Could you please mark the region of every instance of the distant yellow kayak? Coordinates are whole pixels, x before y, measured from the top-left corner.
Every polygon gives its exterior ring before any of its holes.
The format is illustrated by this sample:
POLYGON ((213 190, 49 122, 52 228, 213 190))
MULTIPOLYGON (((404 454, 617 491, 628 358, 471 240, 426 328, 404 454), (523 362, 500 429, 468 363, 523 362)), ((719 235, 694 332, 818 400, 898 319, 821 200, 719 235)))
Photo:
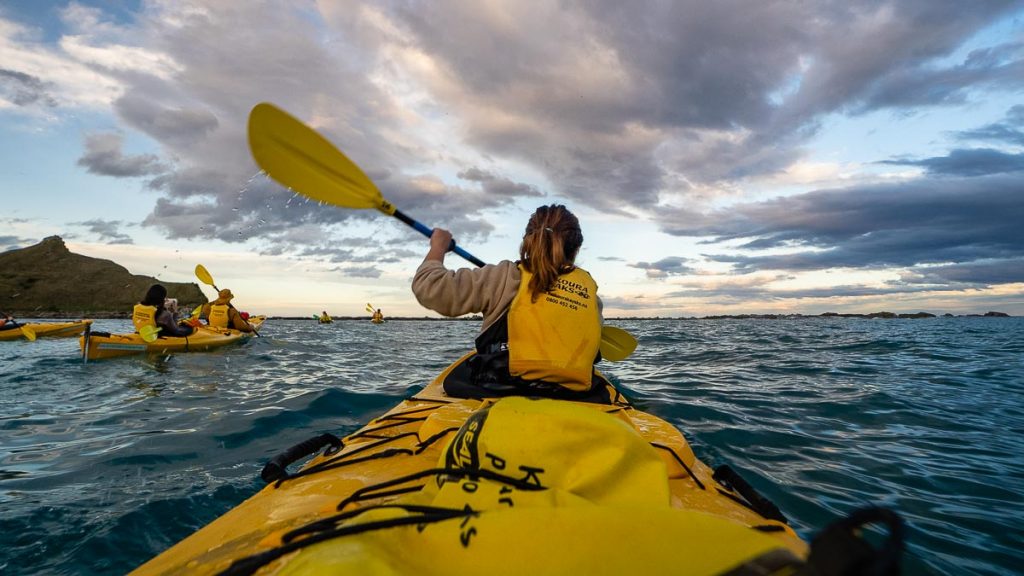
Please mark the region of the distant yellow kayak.
MULTIPOLYGON (((78 339, 80 346, 87 360, 92 360, 147 353, 186 352, 201 352, 249 339, 255 334, 224 328, 218 328, 202 325, 192 335, 184 337, 160 337, 152 342, 146 342, 139 333, 112 334, 93 332, 78 339)), ((257 331, 265 320, 266 316, 254 316, 247 320, 257 331)))
POLYGON ((16 340, 24 338, 24 333, 18 328, 23 326, 33 331, 36 337, 71 337, 82 333, 94 320, 77 320, 79 321, 48 323, 19 323, 18 327, 8 328, 0 330, 0 341, 11 340, 16 340))

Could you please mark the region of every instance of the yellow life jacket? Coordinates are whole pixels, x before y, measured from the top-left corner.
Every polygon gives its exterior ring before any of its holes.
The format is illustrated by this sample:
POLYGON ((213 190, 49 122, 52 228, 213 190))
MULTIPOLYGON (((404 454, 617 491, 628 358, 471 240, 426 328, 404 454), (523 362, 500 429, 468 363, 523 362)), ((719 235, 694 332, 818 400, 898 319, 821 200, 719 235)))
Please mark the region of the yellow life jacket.
POLYGON ((132 319, 136 332, 140 331, 145 326, 150 326, 157 327, 156 320, 157 307, 148 305, 136 304, 133 309, 132 319))
POLYGON ((540 380, 558 384, 570 390, 585 391, 591 387, 593 363, 599 349, 601 337, 601 323, 597 300, 597 285, 588 272, 578 268, 559 276, 553 289, 538 296, 536 302, 532 301, 529 285, 532 275, 519 264, 521 279, 518 291, 509 309, 508 320, 509 374, 528 380, 540 380))
POLYGON ((228 328, 230 321, 229 305, 225 304, 212 304, 208 314, 208 319, 210 327, 223 328, 228 328))

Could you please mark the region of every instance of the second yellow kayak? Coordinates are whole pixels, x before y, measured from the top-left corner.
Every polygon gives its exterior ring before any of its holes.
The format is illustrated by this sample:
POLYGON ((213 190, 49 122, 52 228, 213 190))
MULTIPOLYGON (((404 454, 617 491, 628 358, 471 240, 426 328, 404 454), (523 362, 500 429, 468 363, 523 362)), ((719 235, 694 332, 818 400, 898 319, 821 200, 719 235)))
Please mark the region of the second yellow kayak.
MULTIPOLYGON (((249 339, 253 334, 225 328, 213 328, 205 325, 199 327, 192 335, 185 337, 161 337, 152 342, 147 342, 137 333, 116 334, 98 333, 90 333, 79 338, 79 344, 86 359, 93 360, 148 353, 187 352, 201 352, 249 339)), ((254 316, 247 320, 257 331, 265 320, 266 316, 254 316)))
POLYGON ((25 327, 32 331, 36 337, 71 337, 82 333, 94 320, 78 320, 70 322, 36 323, 24 323, 12 328, 0 330, 0 341, 9 340, 15 340, 23 338, 24 334, 20 327, 25 327))

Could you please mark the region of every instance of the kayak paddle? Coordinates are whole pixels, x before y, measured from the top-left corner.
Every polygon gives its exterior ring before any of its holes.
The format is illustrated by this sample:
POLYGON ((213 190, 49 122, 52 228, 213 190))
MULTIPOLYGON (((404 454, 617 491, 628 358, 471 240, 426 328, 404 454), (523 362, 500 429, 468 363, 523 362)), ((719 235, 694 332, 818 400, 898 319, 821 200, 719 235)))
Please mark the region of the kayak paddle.
MULTIPOLYGON (((310 198, 342 207, 360 209, 374 208, 405 223, 429 238, 432 233, 432 229, 406 215, 385 199, 375 185, 358 166, 321 135, 284 111, 269 103, 260 103, 254 107, 249 116, 248 133, 250 150, 258 165, 277 182, 310 198)), ((477 266, 484 266, 483 262, 460 247, 452 240, 449 249, 477 266)))
POLYGON ((35 341, 37 337, 35 331, 31 327, 21 324, 15 323, 16 326, 18 326, 23 336, 29 341, 35 341))
MULTIPOLYGON (((220 289, 216 286, 212 276, 202 264, 197 264, 195 268, 195 274, 199 280, 215 289, 219 294, 220 289)), ((243 319, 257 337, 261 337, 257 330, 246 320, 243 317, 243 319)))
POLYGON ((616 362, 624 360, 630 356, 636 348, 638 343, 635 337, 625 330, 614 326, 602 326, 600 351, 603 359, 616 362))
POLYGON ((151 343, 157 340, 159 332, 161 331, 161 328, 156 326, 150 325, 146 325, 139 329, 139 333, 143 340, 148 343, 151 343))
MULTIPOLYGON (((315 200, 341 207, 359 209, 374 208, 387 215, 393 216, 429 238, 434 230, 402 213, 385 199, 370 178, 351 160, 320 134, 286 112, 272 104, 264 102, 256 105, 250 113, 248 124, 248 141, 254 160, 270 177, 287 188, 315 200)), ((602 328, 601 357, 611 360, 615 358, 624 359, 635 349, 636 341, 628 332, 620 329, 606 337, 602 328)), ((485 263, 462 249, 453 239, 448 249, 479 267, 485 263)))
POLYGON ((195 274, 199 280, 208 285, 214 288, 219 293, 219 288, 215 284, 211 274, 207 270, 202 264, 197 264, 195 268, 195 274))

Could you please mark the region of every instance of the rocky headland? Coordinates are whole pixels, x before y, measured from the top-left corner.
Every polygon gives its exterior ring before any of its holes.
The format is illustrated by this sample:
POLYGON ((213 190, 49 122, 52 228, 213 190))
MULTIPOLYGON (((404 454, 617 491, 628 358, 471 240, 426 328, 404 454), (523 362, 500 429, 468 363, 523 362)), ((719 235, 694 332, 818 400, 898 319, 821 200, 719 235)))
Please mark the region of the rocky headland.
POLYGON ((147 276, 131 274, 126 268, 111 261, 71 253, 60 236, 51 236, 36 245, 0 253, 0 310, 21 318, 129 318, 133 305, 139 301, 151 284, 160 283, 168 289, 168 296, 179 299, 179 305, 189 308, 207 302, 197 283, 168 282, 147 276))

